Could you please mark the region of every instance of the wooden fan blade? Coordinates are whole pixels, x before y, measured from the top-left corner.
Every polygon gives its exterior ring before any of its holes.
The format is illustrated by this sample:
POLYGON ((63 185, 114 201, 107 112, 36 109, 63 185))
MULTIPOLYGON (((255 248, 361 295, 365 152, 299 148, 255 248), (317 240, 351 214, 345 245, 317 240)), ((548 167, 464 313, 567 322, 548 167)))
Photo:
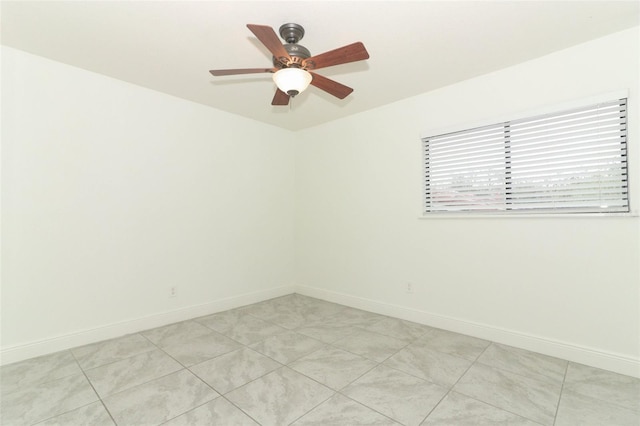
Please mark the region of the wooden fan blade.
POLYGON ((369 55, 362 42, 357 42, 352 44, 311 57, 303 61, 303 67, 309 70, 313 70, 336 65, 363 60, 368 59, 369 55))
POLYGON ((343 99, 351 93, 353 89, 349 87, 330 79, 315 73, 311 72, 313 78, 310 85, 313 85, 340 99, 343 99))
POLYGON ((258 73, 275 72, 275 69, 269 68, 253 68, 249 69, 235 69, 213 70, 208 71, 213 75, 216 76, 234 75, 247 74, 258 73))
POLYGON ((289 62, 290 57, 274 30, 268 26, 251 24, 247 24, 247 26, 253 33, 272 54, 275 58, 284 63, 289 62))
POLYGON ((273 99, 271 105, 278 106, 284 106, 288 105, 290 97, 289 95, 279 89, 276 90, 276 91, 273 99))

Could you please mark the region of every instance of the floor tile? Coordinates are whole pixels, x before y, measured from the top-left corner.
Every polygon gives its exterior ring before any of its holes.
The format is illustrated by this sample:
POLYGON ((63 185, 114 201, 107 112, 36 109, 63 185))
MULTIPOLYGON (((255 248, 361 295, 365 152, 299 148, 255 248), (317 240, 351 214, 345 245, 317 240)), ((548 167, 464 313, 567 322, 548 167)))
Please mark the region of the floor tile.
POLYGON ((30 425, 73 410, 97 401, 98 397, 84 375, 81 373, 44 383, 34 385, 3 396, 0 402, 0 411, 2 415, 2 424, 9 426, 30 425))
MULTIPOLYGON (((291 302, 287 303, 282 301, 284 298, 279 298, 252 305, 242 308, 242 312, 249 314, 262 320, 270 322, 288 329, 292 329, 304 324, 310 319, 305 305, 301 302, 295 303, 291 302)), ((285 298, 288 300, 294 300, 291 298, 285 298)))
POLYGON ((242 346, 239 343, 217 332, 211 331, 210 333, 187 341, 180 344, 176 344, 165 347, 162 349, 183 365, 188 366, 194 365, 232 351, 242 346))
POLYGON ((437 384, 449 387, 456 383, 461 376, 466 372, 471 365, 472 361, 433 350, 423 341, 417 341, 400 351, 385 361, 383 365, 400 370, 437 384))
POLYGON ((280 308, 280 309, 302 313, 314 318, 323 318, 335 315, 345 309, 345 307, 341 305, 319 299, 300 295, 299 293, 279 298, 273 300, 274 305, 280 308))
POLYGON ((615 404, 565 390, 562 395, 559 406, 555 424, 557 426, 572 426, 576 425, 587 426, 616 425, 614 426, 636 426, 640 425, 640 411, 631 410, 615 404))
POLYGON ((220 333, 226 332, 233 328, 235 324, 248 314, 244 311, 246 307, 243 307, 206 316, 194 319, 194 321, 220 333))
POLYGON ((333 321, 316 320, 298 328, 294 331, 327 343, 332 343, 353 334, 356 330, 352 325, 337 324, 333 321))
POLYGON ((163 424, 163 426, 183 426, 206 425, 243 426, 260 426, 256 422, 239 409, 232 404, 223 397, 218 398, 192 410, 163 424))
POLYGON ((311 299, 306 305, 304 309, 310 318, 326 318, 338 315, 344 310, 344 306, 339 305, 334 303, 324 301, 317 299, 311 299))
POLYGON ((305 307, 307 306, 315 301, 320 301, 320 299, 316 299, 296 293, 291 294, 272 299, 268 301, 275 306, 294 307, 294 308, 305 307))
POLYGON ((334 315, 339 312, 344 308, 336 304, 298 295, 293 295, 275 299, 262 304, 258 304, 247 307, 244 311, 263 320, 271 322, 288 329, 294 329, 302 326, 310 322, 334 315))
POLYGON ((315 318, 305 313, 295 312, 278 312, 268 317, 260 317, 262 319, 275 324, 281 327, 291 330, 297 328, 306 324, 315 318))
POLYGON ((81 369, 70 351, 63 351, 30 359, 23 361, 10 364, 0 367, 0 383, 1 395, 17 391, 36 384, 43 383, 59 379, 64 377, 81 373, 81 369))
POLYGON ((75 348, 71 351, 83 369, 90 369, 134 356, 146 352, 157 349, 150 341, 139 334, 131 334, 125 336, 75 348))
POLYGON ((611 372, 575 363, 570 363, 567 372, 564 388, 565 390, 592 397, 619 405, 636 411, 640 411, 640 379, 611 372))
POLYGON ((281 367, 282 365, 271 359, 248 348, 242 348, 191 367, 190 370, 220 393, 224 394, 281 367))
POLYGON ((274 335, 287 331, 287 329, 246 314, 233 317, 223 317, 204 319, 202 323, 209 327, 213 326, 217 327, 215 330, 243 344, 247 345, 258 342, 274 335))
POLYGON ((451 391, 438 405, 422 424, 425 426, 490 426, 498 425, 509 426, 539 426, 539 424, 520 416, 500 409, 472 398, 451 391))
POLYGON ((478 360, 480 363, 507 371, 541 380, 545 380, 558 384, 563 382, 568 362, 564 360, 509 346, 493 343, 482 353, 478 360))
POLYGON ((109 396, 104 399, 104 403, 119 426, 128 425, 156 425, 178 416, 219 396, 220 395, 186 369, 109 396))
POLYGON ((287 425, 332 396, 334 392, 328 388, 286 367, 283 367, 227 394, 226 397, 234 404, 240 408, 263 426, 276 426, 287 425))
POLYGON ((98 393, 102 397, 127 389, 171 373, 179 370, 183 368, 179 363, 160 350, 154 350, 123 360, 85 371, 87 376, 98 393))
POLYGON ((267 356, 283 364, 287 364, 326 345, 322 342, 304 335, 292 331, 288 331, 268 338, 250 346, 254 350, 267 356))
POLYGON ((163 347, 173 346, 185 343, 195 338, 211 333, 211 329, 195 321, 185 321, 145 331, 141 333, 141 334, 157 346, 163 347))
POLYGON ((517 414, 544 425, 552 425, 560 395, 561 385, 531 378, 481 364, 474 364, 453 388, 455 391, 513 413, 517 414))
POLYGON ((291 368, 335 390, 339 390, 359 377, 363 374, 377 365, 377 363, 373 361, 340 349, 332 347, 324 347, 298 360, 290 365, 291 368))
POLYGON ((3 425, 81 425, 112 426, 116 423, 142 425, 162 424, 287 425, 414 425, 551 425, 629 425, 640 426, 640 379, 590 367, 456 333, 340 305, 299 294, 291 294, 255 304, 0 367, 0 400, 3 425))
POLYGON ((382 362, 397 352, 408 344, 407 341, 365 330, 357 330, 354 334, 334 342, 333 345, 340 348, 368 358, 378 362, 382 362))
POLYGON ((243 314, 249 314, 257 318, 266 320, 267 318, 271 317, 277 313, 279 306, 278 304, 274 303, 273 299, 269 300, 238 308, 238 311, 243 314))
POLYGON ((361 327, 365 327, 373 325, 389 317, 358 309, 347 307, 335 315, 333 319, 340 322, 343 325, 347 325, 361 327))
POLYGON ((396 370, 383 366, 378 366, 342 390, 341 393, 405 425, 417 425, 421 423, 447 392, 448 389, 396 370))
POLYGON ((433 329, 417 340, 424 342, 432 349, 472 361, 476 360, 481 353, 489 346, 490 342, 488 341, 440 329, 433 329))
POLYGON ((102 402, 98 401, 52 418, 40 423, 37 423, 37 426, 76 426, 80 425, 103 426, 116 426, 109 414, 106 410, 102 402))
POLYGON ((400 424, 381 414, 350 399, 339 394, 337 394, 293 423, 294 426, 359 426, 363 425, 372 426, 400 426, 400 424))
POLYGON ((409 342, 414 340, 424 335, 433 328, 420 324, 395 318, 388 317, 384 319, 366 327, 366 330, 389 336, 409 342))

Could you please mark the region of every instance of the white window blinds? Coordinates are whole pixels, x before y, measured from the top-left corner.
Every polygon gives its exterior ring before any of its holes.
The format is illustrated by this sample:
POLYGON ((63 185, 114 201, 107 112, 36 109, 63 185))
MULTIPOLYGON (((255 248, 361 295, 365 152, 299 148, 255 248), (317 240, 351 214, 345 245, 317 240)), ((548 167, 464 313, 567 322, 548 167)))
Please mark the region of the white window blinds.
POLYGON ((626 113, 626 98, 566 111, 513 121, 423 139, 425 166, 425 213, 468 212, 560 213, 598 213, 629 212, 627 172, 626 113))

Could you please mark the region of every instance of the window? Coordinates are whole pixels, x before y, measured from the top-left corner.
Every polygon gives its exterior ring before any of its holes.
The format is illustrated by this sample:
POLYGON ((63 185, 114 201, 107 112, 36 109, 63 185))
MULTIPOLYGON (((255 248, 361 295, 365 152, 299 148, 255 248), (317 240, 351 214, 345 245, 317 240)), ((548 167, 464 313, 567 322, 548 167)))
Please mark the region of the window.
POLYGON ((425 138, 422 140, 425 164, 425 197, 424 214, 473 212, 484 213, 629 213, 627 166, 626 119, 626 98, 580 108, 425 138))

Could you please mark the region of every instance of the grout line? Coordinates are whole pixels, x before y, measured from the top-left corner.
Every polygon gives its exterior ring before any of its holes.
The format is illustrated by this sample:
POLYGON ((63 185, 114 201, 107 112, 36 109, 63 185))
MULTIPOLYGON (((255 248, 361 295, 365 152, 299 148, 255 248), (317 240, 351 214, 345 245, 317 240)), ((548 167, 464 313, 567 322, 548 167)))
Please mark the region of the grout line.
POLYGON ((567 362, 565 369, 561 386, 559 395, 558 396, 558 400, 556 404, 556 409, 554 415, 554 419, 553 424, 554 426, 557 420, 557 416, 564 391, 564 387, 569 367, 569 363, 567 362))
MULTIPOLYGON (((117 423, 115 419, 110 411, 102 399, 99 397, 100 398, 99 400, 101 404, 115 425, 117 425, 117 423)), ((96 393, 97 395, 97 392, 96 393)))
POLYGON ((317 408, 321 405, 333 398, 337 393, 337 392, 325 385, 322 385, 328 389, 330 389, 333 393, 325 399, 320 402, 309 409, 301 415, 291 421, 289 424, 293 424, 294 423, 298 420, 307 415, 317 408))
POLYGON ((393 418, 386 414, 382 413, 374 408, 368 406, 352 398, 351 397, 340 392, 337 392, 337 394, 354 402, 357 404, 362 406, 383 416, 398 424, 398 425, 402 425, 399 420, 397 420, 393 418))
MULTIPOLYGON (((57 377, 48 378, 46 375, 35 380, 36 381, 21 384, 20 382, 16 385, 16 389, 11 391, 0 391, 0 401, 7 396, 21 391, 28 387, 44 385, 66 378, 73 376, 78 375, 82 372, 82 368, 77 361, 69 349, 65 349, 51 354, 43 355, 14 363, 0 366, 0 372, 4 369, 18 363, 25 362, 31 362, 36 359, 44 357, 47 357, 64 352, 69 352, 80 371, 76 371, 57 377)), ((49 371, 54 371, 55 370, 47 370, 49 371)), ((0 382, 2 381, 0 376, 0 382)))
POLYGON ((69 349, 69 351, 80 368, 85 378, 91 387, 98 398, 98 400, 101 404, 115 425, 117 425, 117 422, 116 422, 114 417, 104 402, 101 395, 98 393, 93 384, 82 367, 78 361, 76 356, 69 349))
MULTIPOLYGON (((335 345, 335 343, 349 338, 361 331, 377 334, 382 337, 394 339, 403 340, 393 336, 391 331, 386 334, 372 330, 370 328, 391 317, 375 313, 370 313, 376 315, 375 320, 369 323, 365 323, 337 325, 337 327, 348 327, 350 331, 347 335, 334 340, 330 343, 324 341, 301 333, 298 330, 311 324, 322 324, 322 321, 339 315, 348 309, 352 309, 367 312, 361 309, 351 307, 310 297, 292 293, 292 294, 277 297, 252 304, 223 311, 200 317, 181 321, 156 328, 161 328, 189 321, 192 321, 209 329, 214 333, 237 342, 240 346, 237 348, 190 366, 183 364, 143 334, 146 330, 89 344, 96 345, 113 340, 116 340, 126 336, 139 335, 154 347, 145 351, 94 367, 85 369, 80 363, 72 350, 77 348, 71 348, 64 350, 70 353, 75 362, 98 398, 103 407, 107 412, 113 422, 117 424, 113 416, 105 404, 103 398, 97 391, 87 374, 87 371, 109 365, 151 352, 152 351, 158 350, 173 360, 183 368, 151 379, 145 382, 134 385, 105 396, 105 398, 127 391, 131 390, 168 376, 185 370, 193 375, 207 386, 215 391, 219 396, 182 413, 178 414, 175 418, 194 410, 219 398, 223 398, 250 418, 256 420, 225 396, 229 393, 246 386, 262 378, 283 368, 286 368, 329 389, 334 393, 330 396, 307 411, 295 420, 302 418, 337 395, 340 395, 381 415, 387 418, 391 418, 386 415, 342 393, 347 388, 375 369, 381 366, 395 370, 429 383, 434 383, 423 378, 394 367, 391 367, 385 364, 389 359, 408 347, 431 333, 431 329, 436 329, 436 328, 420 324, 422 326, 429 328, 426 332, 415 338, 411 337, 404 346, 400 347, 388 356, 383 361, 378 361, 335 345), (280 334, 278 333, 266 336, 260 340, 254 342, 244 343, 237 340, 206 325, 199 322, 198 320, 212 315, 223 314, 232 311, 238 311, 241 318, 247 316, 270 325, 276 326, 282 329, 282 333, 291 332, 307 338, 319 341, 323 346, 300 356, 291 361, 287 365, 282 363, 268 355, 260 352, 250 347, 280 334), (218 391, 211 385, 191 370, 191 368, 201 364, 243 349, 251 350, 277 363, 279 366, 274 369, 263 374, 229 391, 224 394, 218 391), (294 363, 312 354, 326 348, 340 350, 358 357, 358 359, 365 359, 374 363, 372 366, 339 389, 335 390, 313 378, 290 367, 294 363), (321 302, 343 307, 336 312, 326 313, 322 314, 322 308, 318 308, 321 313, 318 317, 310 320, 301 313, 301 310, 308 309, 312 309, 315 303, 321 303, 317 306, 323 306, 321 302), (274 322, 274 318, 277 322, 285 314, 288 307, 292 313, 301 315, 302 323, 291 329, 274 322), (264 318, 245 311, 247 307, 259 304, 271 304, 271 308, 277 313, 269 319, 265 319, 268 315, 268 309, 265 311, 264 318), (287 306, 287 302, 293 302, 291 306, 287 306), (316 302, 308 302, 305 300, 312 300, 316 302), (293 296, 295 299, 286 299, 293 296)), ((553 384, 543 378, 548 377, 551 381, 554 377, 541 375, 542 378, 534 377, 521 372, 517 372, 486 364, 479 360, 495 342, 483 339, 479 339, 488 342, 487 346, 476 356, 474 360, 458 357, 471 362, 467 368, 448 389, 440 399, 423 419, 423 421, 428 418, 445 399, 453 392, 455 387, 469 371, 475 366, 482 366, 511 374, 549 385, 553 384)), ((560 405, 565 389, 565 385, 568 373, 570 362, 560 358, 556 358, 566 362, 553 418, 553 423, 555 424, 560 405)), ((461 395, 497 409, 534 422, 539 423, 522 415, 475 398, 465 394, 459 393, 461 395)), ((85 407, 98 401, 94 401, 81 407, 75 408, 64 413, 57 414, 51 418, 85 407)), ((437 349, 432 350, 450 356, 457 356, 446 352, 442 352, 437 349)), ((67 376, 43 382, 44 383, 61 379, 67 376)), ((230 328, 232 330, 237 324, 234 322, 230 328)), ((435 383, 434 384, 443 388, 448 387, 435 383)), ((412 322, 396 318, 394 318, 400 321, 407 322, 412 322)), ((537 353, 533 351, 526 351, 535 354, 537 353)), ((465 335, 460 333, 450 332, 456 334, 465 335)), ((195 339, 202 336, 196 336, 195 339)), ((257 314, 262 314, 262 311, 257 314)), ((45 419, 40 421, 49 420, 45 419)))
MULTIPOLYGON (((90 344, 91 345, 97 345, 130 336, 136 335, 140 336, 154 346, 153 348, 122 357, 99 365, 86 368, 81 365, 83 364, 78 361, 79 366, 82 371, 86 371, 91 370, 109 365, 147 353, 155 350, 160 348, 139 332, 126 335, 90 344)), ((69 351, 71 351, 77 348, 70 348, 69 351)), ((78 348, 84 347, 83 345, 78 348)), ((89 346, 88 344, 84 346, 89 346)))
MULTIPOLYGON (((448 394, 453 391, 454 392, 458 392, 453 389, 472 367, 476 365, 481 365, 491 369, 502 371, 522 377, 526 378, 531 379, 531 377, 524 375, 515 373, 488 365, 483 363, 479 361, 482 356, 495 342, 488 341, 491 343, 486 346, 476 358, 465 372, 456 382, 451 388, 448 394)), ((530 418, 506 408, 497 406, 494 404, 460 392, 459 393, 465 397, 469 398, 502 411, 509 413, 537 424, 541 424, 538 421, 530 418)))
POLYGON ((425 416, 420 422, 420 424, 423 424, 428 417, 434 412, 441 403, 445 400, 452 390, 450 387, 447 391, 425 416))
POLYGON ((215 398, 211 400, 205 402, 190 409, 171 418, 166 420, 159 424, 160 425, 166 424, 167 423, 179 417, 195 410, 203 406, 208 404, 213 401, 214 401, 222 396, 218 394, 219 395, 215 398))
POLYGON ((252 420, 258 425, 260 426, 261 425, 259 421, 253 417, 247 412, 237 405, 232 401, 221 394, 221 396, 220 397, 224 399, 239 410, 248 417, 252 420))
MULTIPOLYGON (((476 356, 474 360, 470 362, 469 366, 467 368, 458 378, 453 384, 451 384, 447 391, 434 407, 432 408, 422 421, 423 422, 430 416, 443 401, 447 398, 454 388, 458 383, 467 373, 474 365, 480 357, 487 349, 491 343, 490 343, 476 356)), ((484 401, 479 401, 482 402, 484 401)))

